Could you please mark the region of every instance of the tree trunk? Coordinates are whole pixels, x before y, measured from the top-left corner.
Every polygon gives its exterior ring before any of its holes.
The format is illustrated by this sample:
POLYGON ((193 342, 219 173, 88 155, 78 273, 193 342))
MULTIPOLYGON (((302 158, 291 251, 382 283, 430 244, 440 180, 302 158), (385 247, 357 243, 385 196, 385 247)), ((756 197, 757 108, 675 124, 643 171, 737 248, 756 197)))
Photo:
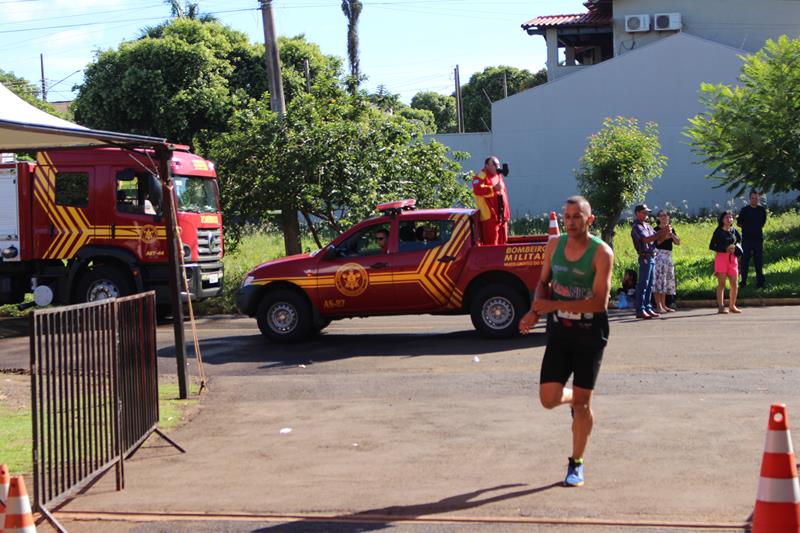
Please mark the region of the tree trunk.
POLYGON ((302 253, 302 247, 300 237, 300 229, 297 211, 294 207, 289 206, 282 209, 282 223, 284 236, 285 250, 287 255, 293 255, 302 253))
POLYGON ((319 249, 321 249, 323 246, 321 242, 317 231, 308 213, 304 211, 301 211, 305 219, 311 233, 319 249))

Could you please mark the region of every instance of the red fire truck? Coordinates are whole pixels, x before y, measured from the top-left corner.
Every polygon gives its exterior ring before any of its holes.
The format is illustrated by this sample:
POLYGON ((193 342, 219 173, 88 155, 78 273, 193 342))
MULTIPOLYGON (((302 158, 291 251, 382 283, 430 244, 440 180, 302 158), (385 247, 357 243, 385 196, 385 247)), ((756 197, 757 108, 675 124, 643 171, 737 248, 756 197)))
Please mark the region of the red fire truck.
MULTIPOLYGON (((169 304, 165 216, 161 209, 162 185, 156 176, 153 154, 143 150, 133 151, 114 148, 93 148, 76 150, 43 151, 36 154, 36 161, 0 164, 0 304, 21 303, 26 293, 33 292, 35 302, 40 305, 84 302, 130 294, 147 290, 156 290, 158 304, 169 304)), ((223 264, 222 222, 216 174, 212 163, 188 151, 188 147, 176 146, 170 164, 174 180, 174 200, 191 297, 199 299, 220 294, 223 282, 223 264)))
POLYGON ((470 314, 475 328, 490 337, 508 337, 516 334, 519 321, 530 305, 530 295, 539 277, 548 235, 512 237, 506 245, 487 246, 480 244, 480 226, 476 210, 458 209, 415 210, 413 199, 379 205, 380 215, 357 224, 321 250, 267 262, 249 272, 237 294, 237 307, 241 313, 256 318, 261 332, 273 341, 294 341, 303 339, 327 326, 331 320, 360 316, 413 314, 470 314))

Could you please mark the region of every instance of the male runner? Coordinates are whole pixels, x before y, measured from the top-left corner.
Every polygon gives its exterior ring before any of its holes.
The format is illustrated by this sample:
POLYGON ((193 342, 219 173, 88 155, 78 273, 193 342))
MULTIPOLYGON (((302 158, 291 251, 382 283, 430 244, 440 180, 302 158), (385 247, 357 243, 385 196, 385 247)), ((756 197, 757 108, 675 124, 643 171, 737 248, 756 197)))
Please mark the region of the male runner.
POLYGON ((568 198, 564 207, 563 218, 566 234, 549 242, 546 249, 541 275, 530 311, 524 315, 519 324, 520 332, 525 335, 537 322, 541 314, 548 313, 547 322, 548 341, 541 368, 539 393, 541 404, 548 410, 563 404, 571 404, 573 416, 572 429, 573 436, 572 451, 565 480, 565 486, 582 486, 584 482, 584 467, 583 456, 593 424, 591 399, 609 332, 607 309, 610 289, 613 254, 611 248, 600 239, 589 234, 589 227, 595 218, 587 200, 580 195, 568 198), (573 389, 566 388, 565 384, 572 373, 573 389))

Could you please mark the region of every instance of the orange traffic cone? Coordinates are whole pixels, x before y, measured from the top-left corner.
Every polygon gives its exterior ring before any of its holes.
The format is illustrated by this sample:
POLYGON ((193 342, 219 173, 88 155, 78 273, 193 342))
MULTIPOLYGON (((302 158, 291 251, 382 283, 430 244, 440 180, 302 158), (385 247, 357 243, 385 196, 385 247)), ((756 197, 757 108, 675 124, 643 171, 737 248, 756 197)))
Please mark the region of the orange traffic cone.
POLYGON ((800 486, 796 462, 791 440, 785 404, 772 404, 758 487, 757 497, 753 516, 752 533, 800 533, 800 486))
MULTIPOLYGON (((8 466, 4 464, 0 464, 0 526, 4 523, 5 505, 7 500, 10 481, 8 466)), ((2 531, 1 527, 0 531, 2 531)))
POLYGON ((549 218, 548 241, 559 237, 560 233, 557 219, 557 215, 555 211, 551 211, 549 218))
POLYGON ((6 510, 4 520, 4 533, 35 533, 36 529, 33 515, 32 515, 30 503, 25 486, 24 480, 21 476, 14 477, 10 480, 8 496, 6 503, 6 510))

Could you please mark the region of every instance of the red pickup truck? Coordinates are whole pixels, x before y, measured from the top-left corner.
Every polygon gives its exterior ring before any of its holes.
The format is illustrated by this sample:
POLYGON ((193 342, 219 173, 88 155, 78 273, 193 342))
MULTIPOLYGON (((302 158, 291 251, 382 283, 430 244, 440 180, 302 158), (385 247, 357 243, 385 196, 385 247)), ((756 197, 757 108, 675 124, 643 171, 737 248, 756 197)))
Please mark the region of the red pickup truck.
POLYGON ((529 308, 531 296, 539 277, 548 235, 511 237, 506 245, 480 245, 478 212, 471 209, 415 210, 413 199, 379 205, 380 215, 357 224, 320 250, 270 261, 257 266, 247 274, 235 300, 240 313, 256 318, 261 332, 271 340, 281 342, 302 340, 326 327, 332 320, 354 317, 411 314, 470 314, 475 328, 489 337, 500 338, 516 335, 519 320, 529 308))

